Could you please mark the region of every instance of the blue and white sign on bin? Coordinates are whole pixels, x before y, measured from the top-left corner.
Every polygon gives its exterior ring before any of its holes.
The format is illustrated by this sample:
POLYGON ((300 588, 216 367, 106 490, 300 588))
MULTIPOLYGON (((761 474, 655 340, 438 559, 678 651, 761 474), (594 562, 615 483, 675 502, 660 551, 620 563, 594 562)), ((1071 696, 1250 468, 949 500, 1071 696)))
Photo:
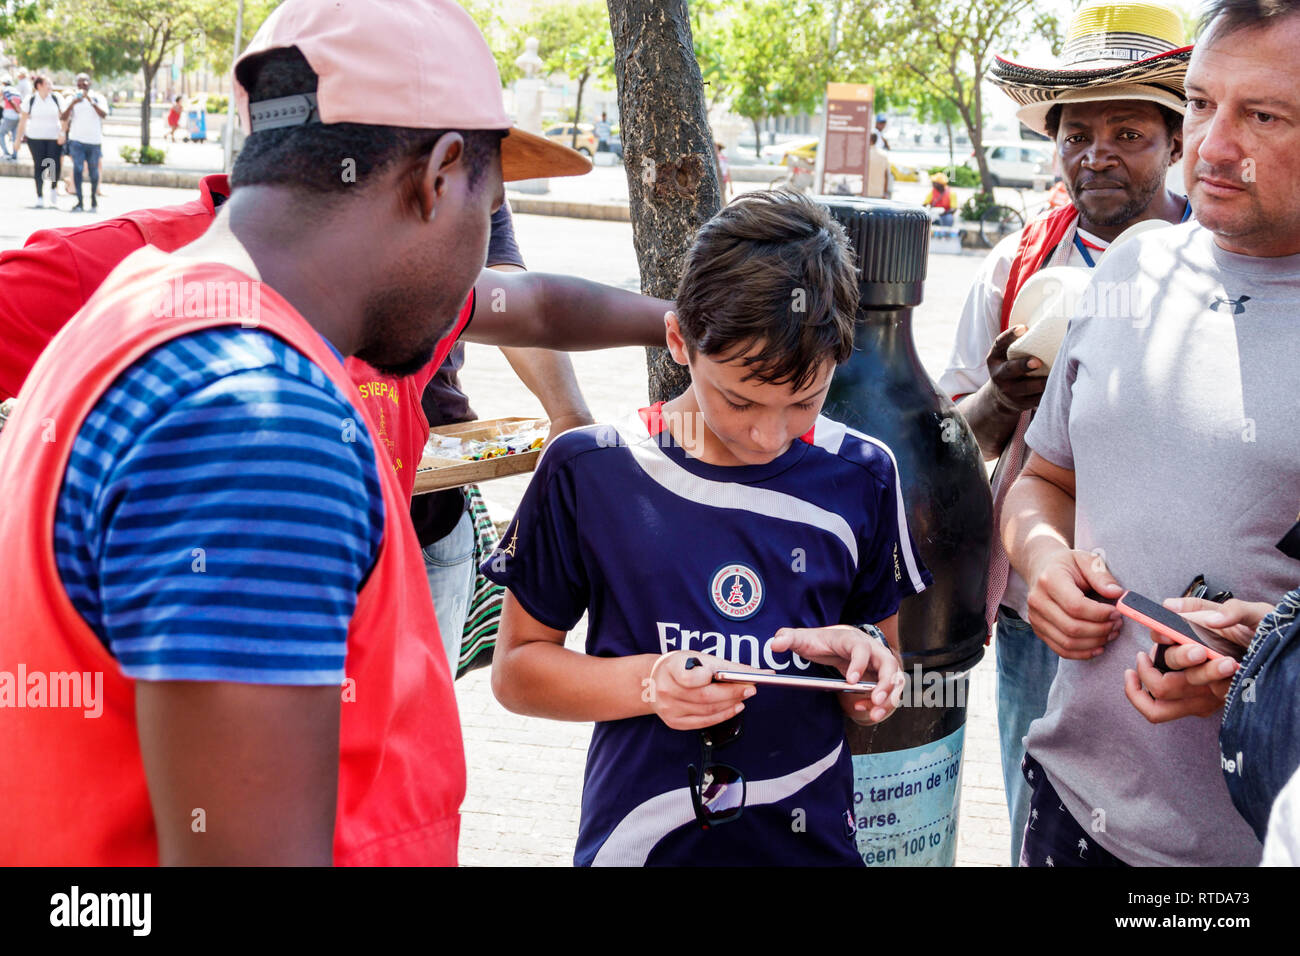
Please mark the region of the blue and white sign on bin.
POLYGON ((964 725, 946 737, 923 746, 881 753, 853 755, 857 846, 867 866, 952 866, 955 861, 964 733, 964 725))

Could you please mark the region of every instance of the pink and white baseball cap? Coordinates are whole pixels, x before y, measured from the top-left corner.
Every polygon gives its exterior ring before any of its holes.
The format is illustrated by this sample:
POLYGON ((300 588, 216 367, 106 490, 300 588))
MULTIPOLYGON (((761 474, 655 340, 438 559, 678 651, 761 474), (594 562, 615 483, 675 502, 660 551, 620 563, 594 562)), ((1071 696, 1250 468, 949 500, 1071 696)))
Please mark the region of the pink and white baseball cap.
POLYGON ((315 98, 287 97, 264 110, 256 103, 260 128, 295 125, 317 118, 322 123, 354 123, 415 128, 508 131, 500 149, 504 181, 584 174, 592 168, 591 161, 575 151, 514 127, 504 110, 499 73, 484 36, 469 15, 452 0, 285 0, 267 18, 233 67, 232 83, 243 130, 252 130, 248 94, 236 77, 239 65, 249 57, 272 49, 297 47, 319 78, 315 98))

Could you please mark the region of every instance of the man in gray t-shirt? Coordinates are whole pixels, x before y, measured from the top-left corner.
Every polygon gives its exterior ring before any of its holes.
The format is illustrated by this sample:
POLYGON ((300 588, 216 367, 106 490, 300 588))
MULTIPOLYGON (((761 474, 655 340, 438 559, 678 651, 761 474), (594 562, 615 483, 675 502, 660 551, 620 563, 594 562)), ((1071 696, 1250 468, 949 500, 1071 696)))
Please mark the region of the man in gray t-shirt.
POLYGON ((1273 546, 1288 529, 1300 491, 1300 428, 1295 427, 1295 358, 1300 342, 1300 129, 1283 118, 1300 114, 1300 65, 1286 52, 1300 44, 1300 7, 1268 19, 1239 5, 1216 6, 1188 67, 1184 140, 1188 194, 1200 222, 1154 232, 1118 248, 1096 271, 1068 332, 1026 441, 1034 454, 1006 500, 1001 531, 1012 563, 1030 585, 1028 611, 1036 634, 1062 657, 1045 716, 1032 724, 1026 742, 1035 800, 1051 795, 1026 833, 1022 863, 1095 863, 1099 858, 1132 864, 1254 864, 1261 845, 1231 804, 1219 765, 1217 704, 1207 688, 1188 690, 1207 699, 1200 716, 1153 726, 1128 702, 1125 673, 1151 648, 1151 634, 1084 592, 1112 600, 1128 587, 1158 601, 1178 595, 1198 572, 1247 600, 1271 600, 1294 586, 1294 564, 1273 546), (1051 845, 1043 833, 1065 833, 1070 839, 1051 845), (1056 851, 1078 845, 1075 857, 1056 851))
MULTIPOLYGON (((1300 286, 1300 255, 1266 260, 1219 250, 1210 231, 1188 222, 1120 246, 1096 271, 1089 293, 1092 315, 1074 319, 1025 442, 1045 462, 1074 474, 1074 549, 1096 554, 1118 583, 1158 600, 1178 595, 1198 572, 1251 600, 1263 600, 1294 586, 1294 563, 1272 546, 1286 532, 1300 492, 1300 430, 1295 424, 1294 355, 1300 345, 1295 303, 1300 286)), ((1233 808, 1219 768, 1217 715, 1155 727, 1130 706, 1124 696, 1124 673, 1153 642, 1148 631, 1125 618, 1118 636, 1096 658, 1061 661, 1044 717, 1030 725, 1026 750, 1044 769, 1066 808, 1100 845, 1126 862, 1140 864, 1254 864, 1260 856, 1259 842, 1233 808)))

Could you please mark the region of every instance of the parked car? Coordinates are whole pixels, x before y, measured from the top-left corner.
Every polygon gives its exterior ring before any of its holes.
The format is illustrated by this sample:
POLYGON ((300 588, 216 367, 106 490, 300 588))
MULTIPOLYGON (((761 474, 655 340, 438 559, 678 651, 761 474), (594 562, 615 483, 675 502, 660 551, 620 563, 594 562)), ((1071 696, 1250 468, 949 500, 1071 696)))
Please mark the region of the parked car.
MULTIPOLYGON (((1038 182, 1051 181, 1052 147, 1050 143, 1023 141, 992 141, 983 144, 986 160, 994 186, 1017 186, 1032 187, 1038 182)), ((978 169, 977 155, 973 152, 965 164, 972 169, 978 169)))
MULTIPOLYGON (((577 128, 577 151, 590 158, 596 151, 598 141, 594 133, 594 127, 590 124, 579 124, 577 128)), ((568 147, 573 147, 574 124, 559 124, 547 128, 543 134, 544 138, 555 143, 568 147)))
MULTIPOLYGON (((788 166, 791 156, 805 163, 815 165, 819 140, 815 139, 793 141, 778 147, 768 147, 774 150, 785 150, 781 153, 779 165, 788 166)), ((920 171, 916 166, 898 162, 890 155, 890 171, 895 182, 918 182, 920 178, 920 171)))
POLYGON ((802 161, 807 162, 815 160, 818 142, 818 138, 802 138, 788 141, 763 147, 760 151, 761 157, 770 163, 787 166, 792 155, 802 161))

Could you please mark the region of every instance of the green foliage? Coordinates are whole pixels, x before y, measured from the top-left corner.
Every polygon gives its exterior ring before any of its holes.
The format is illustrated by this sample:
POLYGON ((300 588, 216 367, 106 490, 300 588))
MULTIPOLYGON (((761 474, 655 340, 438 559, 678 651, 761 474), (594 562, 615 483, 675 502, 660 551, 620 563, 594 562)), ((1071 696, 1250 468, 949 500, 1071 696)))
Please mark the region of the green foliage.
POLYGON ((517 29, 508 24, 502 14, 500 0, 457 0, 477 24, 484 35, 495 60, 504 85, 509 85, 522 75, 514 61, 523 51, 523 38, 517 36, 517 29))
POLYGON ((722 68, 730 79, 733 111, 754 122, 781 115, 813 112, 821 102, 830 73, 829 46, 829 21, 822 0, 801 0, 791 3, 780 0, 746 0, 737 11, 733 5, 722 68))
POLYGON ((927 171, 929 176, 942 172, 948 176, 950 186, 965 188, 978 188, 981 184, 979 172, 965 165, 947 166, 933 166, 927 171))
POLYGON ((225 115, 227 113, 229 105, 229 97, 222 94, 208 94, 206 97, 206 109, 208 113, 225 115))
POLYGON ((162 148, 147 146, 139 148, 124 144, 119 150, 121 158, 127 163, 153 165, 162 164, 165 160, 165 152, 162 148))
MULTIPOLYGON (((996 204, 992 196, 984 192, 976 192, 960 208, 960 213, 963 220, 970 222, 975 222, 979 220, 985 211, 996 204)), ((975 186, 979 185, 977 172, 975 186)))
MULTIPOLYGON (((1037 0, 984 0, 954 4, 945 0, 877 0, 873 4, 849 3, 841 27, 845 42, 837 59, 840 67, 857 78, 878 83, 885 95, 881 102, 907 102, 932 119, 942 122, 960 118, 976 148, 983 142, 984 109, 982 79, 996 54, 1015 56, 1032 38, 1047 39, 1055 52, 1060 46, 1060 28, 1055 14, 1039 12, 1037 0)), ((985 166, 980 165, 984 190, 993 188, 985 166)))
MULTIPOLYGON (((204 61, 214 73, 226 74, 234 63, 234 39, 237 11, 237 0, 207 0, 201 4, 196 17, 199 29, 186 48, 186 62, 204 61)), ((246 47, 261 24, 279 4, 280 0, 245 0, 244 16, 242 26, 241 49, 246 47)))
POLYGON ((0 39, 6 38, 22 27, 36 22, 47 5, 49 0, 0 0, 0 39))
POLYGON ((731 46, 728 15, 721 9, 724 5, 716 0, 694 0, 689 5, 694 52, 700 69, 706 99, 711 106, 725 98, 732 88, 732 79, 728 66, 727 53, 731 46))
POLYGON ((603 0, 587 0, 583 3, 541 6, 531 19, 523 24, 517 35, 520 53, 526 37, 533 36, 539 40, 539 54, 543 60, 545 73, 561 71, 577 82, 584 83, 590 79, 613 79, 614 49, 607 8, 603 0))
MULTIPOLYGON (((147 101, 154 77, 164 58, 183 42, 197 42, 203 35, 204 23, 213 23, 232 9, 230 0, 99 0, 92 4, 79 0, 49 0, 49 6, 35 21, 17 30, 9 44, 12 54, 32 68, 47 68, 86 71, 95 76, 138 70, 144 75, 147 101)), ((141 125, 141 147, 149 146, 150 127, 141 125)))

